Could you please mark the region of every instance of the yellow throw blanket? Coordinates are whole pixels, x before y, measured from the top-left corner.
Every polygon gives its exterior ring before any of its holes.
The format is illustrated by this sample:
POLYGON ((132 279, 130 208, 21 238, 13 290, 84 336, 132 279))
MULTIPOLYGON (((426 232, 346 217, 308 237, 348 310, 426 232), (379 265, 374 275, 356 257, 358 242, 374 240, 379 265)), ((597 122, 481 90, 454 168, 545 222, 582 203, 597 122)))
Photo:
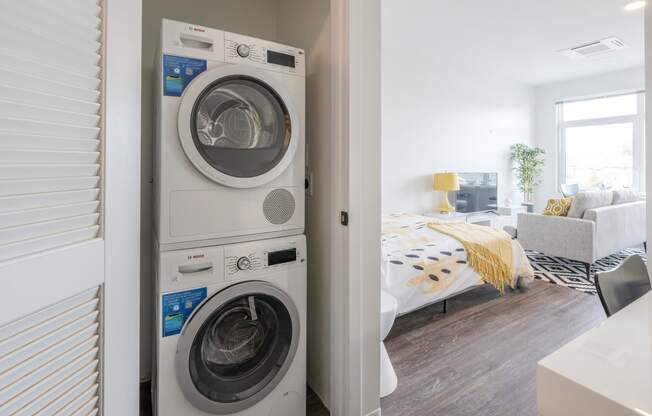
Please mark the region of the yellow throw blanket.
POLYGON ((490 283, 503 293, 505 282, 513 288, 514 284, 512 243, 509 235, 503 231, 491 227, 465 223, 451 223, 440 221, 433 221, 427 225, 432 229, 447 235, 461 242, 467 253, 467 259, 470 265, 480 276, 486 282, 490 283))

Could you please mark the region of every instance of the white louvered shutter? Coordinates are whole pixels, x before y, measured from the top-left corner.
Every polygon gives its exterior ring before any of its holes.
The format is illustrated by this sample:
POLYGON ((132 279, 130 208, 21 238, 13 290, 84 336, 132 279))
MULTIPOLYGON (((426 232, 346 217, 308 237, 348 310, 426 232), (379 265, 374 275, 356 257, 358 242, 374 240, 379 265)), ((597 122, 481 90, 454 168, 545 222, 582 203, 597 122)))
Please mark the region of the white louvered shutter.
POLYGON ((100 345, 99 340, 100 288, 95 288, 58 303, 0 328, 0 415, 95 415, 99 409, 99 395, 100 345))
POLYGON ((97 2, 88 0, 29 0, 13 1, 3 0, 0 16, 0 261, 14 258, 94 238, 98 236, 100 220, 101 177, 101 8, 97 2))
POLYGON ((103 0, 0 0, 0 296, 4 300, 0 305, 0 416, 53 415, 94 415, 102 413, 102 298, 104 279, 104 242, 102 233, 103 169, 103 0))

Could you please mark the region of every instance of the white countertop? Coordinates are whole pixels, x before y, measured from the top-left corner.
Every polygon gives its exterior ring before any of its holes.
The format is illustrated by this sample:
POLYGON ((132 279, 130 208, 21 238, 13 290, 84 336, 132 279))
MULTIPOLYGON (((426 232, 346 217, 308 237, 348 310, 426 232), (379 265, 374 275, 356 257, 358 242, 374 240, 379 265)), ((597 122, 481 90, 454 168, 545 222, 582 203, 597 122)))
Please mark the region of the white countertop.
POLYGON ((540 361, 537 368, 537 389, 539 412, 541 416, 560 416, 564 415, 587 416, 652 415, 652 291, 603 322, 600 326, 589 331, 540 361))

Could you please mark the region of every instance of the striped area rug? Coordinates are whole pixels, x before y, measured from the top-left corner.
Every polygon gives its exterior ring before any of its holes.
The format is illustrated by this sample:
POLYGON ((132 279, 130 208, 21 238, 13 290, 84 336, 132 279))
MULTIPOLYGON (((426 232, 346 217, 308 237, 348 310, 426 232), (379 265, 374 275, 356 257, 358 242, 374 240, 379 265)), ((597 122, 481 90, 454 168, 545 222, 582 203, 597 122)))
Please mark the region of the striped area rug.
POLYGON ((599 260, 594 263, 591 268, 591 278, 587 279, 584 263, 563 258, 550 256, 540 253, 530 251, 526 251, 526 255, 535 271, 535 278, 544 281, 563 286, 590 294, 594 295, 597 293, 594 281, 595 273, 610 270, 620 265, 623 260, 629 256, 637 254, 645 258, 645 254, 643 249, 631 248, 599 260))

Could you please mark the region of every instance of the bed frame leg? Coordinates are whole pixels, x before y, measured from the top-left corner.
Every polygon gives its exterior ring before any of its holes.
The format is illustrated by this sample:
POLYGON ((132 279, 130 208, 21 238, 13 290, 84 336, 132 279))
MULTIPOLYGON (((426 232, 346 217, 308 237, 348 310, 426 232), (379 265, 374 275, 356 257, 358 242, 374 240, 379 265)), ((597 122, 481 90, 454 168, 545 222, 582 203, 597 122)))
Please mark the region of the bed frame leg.
POLYGON ((585 263, 586 273, 587 279, 590 280, 591 278, 591 264, 589 263, 585 263))
POLYGON ((443 302, 443 313, 446 314, 447 312, 447 300, 446 298, 443 302))

